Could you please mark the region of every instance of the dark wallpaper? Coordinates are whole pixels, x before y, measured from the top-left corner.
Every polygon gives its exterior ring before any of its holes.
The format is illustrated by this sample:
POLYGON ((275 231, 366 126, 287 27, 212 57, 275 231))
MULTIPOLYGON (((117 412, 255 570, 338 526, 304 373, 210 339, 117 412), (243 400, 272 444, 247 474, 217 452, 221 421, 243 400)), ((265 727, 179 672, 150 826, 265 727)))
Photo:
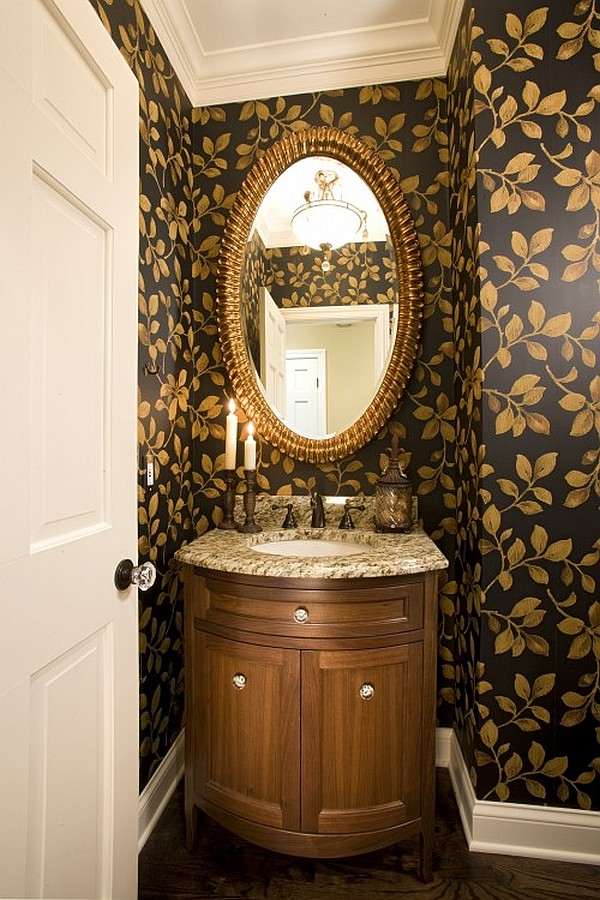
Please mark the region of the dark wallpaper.
POLYGON ((157 586, 140 600, 140 784, 143 788, 183 725, 183 666, 181 588, 173 562, 174 549, 212 526, 221 495, 226 384, 216 332, 215 275, 220 241, 229 208, 249 166, 287 130, 325 123, 354 133, 376 149, 396 174, 415 218, 425 268, 426 306, 421 353, 405 395, 385 429, 362 451, 335 464, 302 465, 261 443, 258 468, 261 489, 272 492, 371 493, 390 434, 398 434, 423 523, 452 563, 440 595, 438 723, 455 726, 478 798, 600 809, 600 605, 596 599, 599 555, 600 387, 596 358, 599 327, 600 158, 591 132, 598 119, 600 68, 591 2, 561 4, 558 11, 528 1, 467 4, 447 78, 309 94, 192 110, 137 0, 91 0, 140 81, 140 231, 139 506, 140 556, 154 559, 160 574, 157 586), (155 461, 158 476, 152 492, 144 488, 143 463, 149 453, 155 461))
POLYGON ((590 2, 542 8, 534 2, 468 3, 449 74, 454 238, 458 409, 457 504, 457 724, 461 743, 478 798, 600 808, 600 609, 597 586, 600 534, 598 510, 599 483, 600 383, 597 361, 599 324, 600 160, 597 143, 600 58, 590 2))

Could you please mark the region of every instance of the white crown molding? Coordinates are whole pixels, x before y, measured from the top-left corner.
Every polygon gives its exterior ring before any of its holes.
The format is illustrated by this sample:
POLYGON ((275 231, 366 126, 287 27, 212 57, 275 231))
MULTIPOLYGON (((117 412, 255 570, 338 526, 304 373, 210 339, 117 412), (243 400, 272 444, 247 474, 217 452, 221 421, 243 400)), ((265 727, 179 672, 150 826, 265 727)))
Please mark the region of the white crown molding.
POLYGON ((161 0, 139 0, 149 20, 169 59, 170 63, 177 75, 192 104, 197 105, 194 101, 195 66, 192 62, 193 57, 189 51, 188 33, 191 27, 187 16, 179 0, 166 4, 161 0))
POLYGON ((567 861, 592 865, 600 865, 600 813, 571 809, 503 802, 483 801, 477 799, 456 736, 452 735, 449 771, 467 842, 471 851, 567 861))
POLYGON ((238 46, 221 51, 206 52, 202 46, 202 36, 196 33, 182 0, 142 0, 143 7, 193 106, 213 105, 279 96, 443 76, 446 71, 464 0, 431 0, 427 19, 356 31, 342 31, 285 41, 273 41, 258 45, 238 46))

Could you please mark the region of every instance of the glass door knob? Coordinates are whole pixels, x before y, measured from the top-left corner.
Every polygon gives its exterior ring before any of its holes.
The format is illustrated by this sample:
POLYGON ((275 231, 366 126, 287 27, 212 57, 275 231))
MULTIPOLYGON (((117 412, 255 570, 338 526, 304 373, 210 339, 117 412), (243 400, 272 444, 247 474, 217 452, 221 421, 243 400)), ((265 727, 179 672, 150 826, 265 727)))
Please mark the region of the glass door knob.
POLYGON ((134 566, 133 562, 128 559, 120 561, 115 571, 114 579, 115 585, 119 591, 124 591, 133 584, 143 591, 147 590, 155 583, 156 577, 156 569, 153 563, 148 561, 138 566, 134 566))

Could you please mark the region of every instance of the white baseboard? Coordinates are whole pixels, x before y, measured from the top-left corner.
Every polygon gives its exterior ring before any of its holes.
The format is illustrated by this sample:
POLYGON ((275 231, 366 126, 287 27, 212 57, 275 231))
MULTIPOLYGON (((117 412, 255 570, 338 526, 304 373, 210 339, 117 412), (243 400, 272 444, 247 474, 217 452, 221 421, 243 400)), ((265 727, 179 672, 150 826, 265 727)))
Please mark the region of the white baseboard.
POLYGON ((163 760, 140 795, 138 802, 138 852, 141 851, 157 823, 184 772, 184 731, 182 730, 176 739, 163 760))
POLYGON ((451 745, 453 737, 453 728, 439 727, 436 730, 436 767, 444 768, 448 768, 450 764, 451 749, 451 745))
POLYGON ((477 800, 457 738, 452 734, 450 750, 450 775, 468 846, 471 851, 514 855, 600 865, 600 813, 571 809, 502 802, 477 800))

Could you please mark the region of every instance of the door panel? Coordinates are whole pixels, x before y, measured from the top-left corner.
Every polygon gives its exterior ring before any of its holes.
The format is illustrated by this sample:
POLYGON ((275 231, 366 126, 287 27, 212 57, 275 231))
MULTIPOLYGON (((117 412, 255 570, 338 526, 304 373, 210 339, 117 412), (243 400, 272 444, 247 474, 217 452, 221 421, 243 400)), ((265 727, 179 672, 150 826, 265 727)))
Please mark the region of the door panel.
POLYGON ((407 644, 397 647, 358 651, 306 651, 302 657, 302 676, 304 696, 302 715, 302 770, 305 804, 302 811, 302 827, 306 832, 339 833, 383 828, 416 818, 420 813, 420 703, 422 680, 422 648, 420 644, 407 644))
POLYGON ((4 361, 10 383, 5 421, 11 424, 0 447, 7 514, 0 519, 0 614, 4 627, 0 669, 0 720, 7 739, 0 748, 0 895, 14 897, 136 898, 138 737, 137 611, 134 589, 119 595, 112 580, 116 565, 122 557, 136 558, 136 318, 138 231, 138 84, 88 0, 0 0, 0 93, 6 139, 0 169, 0 268, 3 272, 2 321, 6 334, 4 361))
POLYGON ((284 419, 286 411, 286 384, 285 358, 286 338, 285 331, 286 325, 285 320, 280 310, 276 305, 267 288, 259 287, 259 323, 260 345, 260 376, 265 389, 267 402, 280 418, 284 419))
POLYGON ((104 735, 111 732, 110 658, 113 652, 112 630, 107 627, 51 662, 32 677, 30 688, 30 777, 29 820, 31 832, 27 896, 97 896, 98 885, 109 878, 109 873, 90 864, 90 860, 104 860, 104 847, 110 839, 110 808, 103 798, 113 793, 109 748, 104 735), (90 779, 90 770, 96 773, 95 779, 90 779), (79 853, 71 855, 75 845, 79 853))
POLYGON ((71 195, 41 172, 33 176, 33 243, 38 261, 34 274, 32 329, 32 379, 36 389, 32 397, 32 414, 36 427, 37 451, 32 459, 32 491, 36 501, 32 506, 32 551, 36 552, 51 544, 76 540, 84 529, 89 532, 109 527, 108 490, 109 471, 106 464, 109 448, 108 419, 110 335, 112 292, 107 277, 110 270, 110 229, 71 195))
POLYGON ((326 419, 326 386, 325 381, 326 363, 324 350, 305 351, 287 350, 286 355, 286 425, 298 433, 310 436, 322 436, 327 432, 326 419))
POLYGON ((62 17, 58 8, 50 6, 45 10, 39 3, 33 9, 33 95, 36 106, 50 121, 61 136, 71 143, 75 152, 85 156, 105 175, 110 176, 111 150, 113 143, 111 105, 111 85, 88 51, 78 41, 70 26, 62 17))
POLYGON ((292 830, 299 828, 299 781, 300 721, 299 652, 276 648, 269 648, 232 641, 197 632, 195 653, 199 664, 195 674, 194 692, 203 719, 198 723, 200 791, 206 798, 224 809, 261 824, 292 830))

